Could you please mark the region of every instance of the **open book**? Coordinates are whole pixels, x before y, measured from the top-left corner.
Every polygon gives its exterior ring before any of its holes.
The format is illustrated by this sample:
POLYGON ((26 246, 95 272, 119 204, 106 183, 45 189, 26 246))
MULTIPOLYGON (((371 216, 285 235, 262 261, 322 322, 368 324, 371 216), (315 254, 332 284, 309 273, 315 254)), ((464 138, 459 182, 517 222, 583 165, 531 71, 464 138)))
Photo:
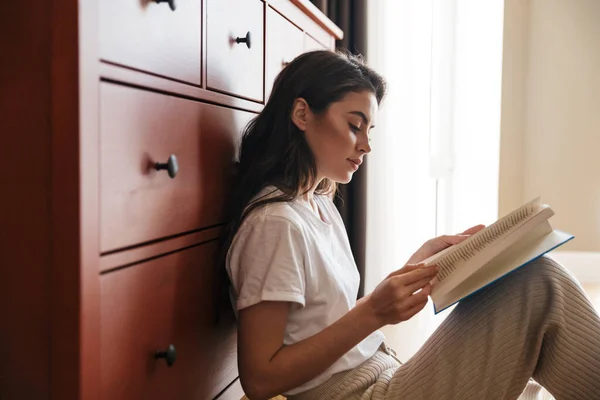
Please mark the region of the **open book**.
POLYGON ((522 206, 458 244, 450 247, 424 260, 425 265, 438 265, 439 269, 438 274, 431 282, 433 286, 431 297, 433 301, 435 314, 440 312, 502 277, 572 239, 574 236, 552 228, 547 220, 555 214, 549 206, 541 203, 540 198, 536 199, 522 206))

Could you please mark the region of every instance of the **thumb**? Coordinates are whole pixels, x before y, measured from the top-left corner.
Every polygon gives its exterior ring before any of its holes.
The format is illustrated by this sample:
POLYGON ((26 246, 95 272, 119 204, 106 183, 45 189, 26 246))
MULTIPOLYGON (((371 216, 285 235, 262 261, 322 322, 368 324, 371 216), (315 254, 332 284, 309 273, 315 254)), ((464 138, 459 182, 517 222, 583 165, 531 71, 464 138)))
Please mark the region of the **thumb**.
POLYGON ((485 225, 483 224, 479 224, 468 229, 461 233, 461 235, 472 235, 485 228, 485 225))
POLYGON ((464 234, 458 234, 460 235, 456 235, 448 236, 444 237, 444 242, 449 243, 447 244, 454 245, 460 243, 466 239, 470 237, 470 235, 464 234))

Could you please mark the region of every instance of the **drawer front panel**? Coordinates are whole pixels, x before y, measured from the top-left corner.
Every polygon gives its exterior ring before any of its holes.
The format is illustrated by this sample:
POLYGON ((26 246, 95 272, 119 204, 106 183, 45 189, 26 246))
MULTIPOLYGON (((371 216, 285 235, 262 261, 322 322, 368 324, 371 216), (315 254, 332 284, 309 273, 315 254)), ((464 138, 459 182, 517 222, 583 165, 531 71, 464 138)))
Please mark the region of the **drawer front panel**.
POLYGON ((264 31, 264 3, 259 0, 207 0, 207 88, 260 102, 263 102, 264 78, 264 47, 263 43, 264 31), (236 43, 240 40, 246 40, 248 34, 250 41, 250 48, 247 42, 236 43))
POLYGON ((213 241, 127 268, 101 275, 101 378, 103 399, 212 399, 237 378, 235 319, 228 304, 223 302, 223 310, 220 321, 216 323, 214 294, 215 284, 215 259, 218 248, 217 242, 213 241), (155 352, 165 352, 158 359, 155 352), (167 361, 175 361, 169 368, 167 361))
POLYGON ((173 12, 167 2, 107 0, 98 1, 99 12, 100 59, 154 74, 197 85, 201 85, 201 0, 175 0, 176 8, 173 12))
POLYGON ((267 10, 267 37, 265 93, 268 100, 275 78, 284 67, 288 63, 303 52, 303 41, 304 33, 298 28, 278 13, 269 7, 267 10))
POLYGON ((227 199, 230 194, 234 166, 243 127, 255 114, 101 82, 100 196, 101 250, 107 252, 222 223, 227 199), (156 170, 156 163, 162 164, 163 170, 156 170), (171 172, 177 172, 173 179, 169 176, 171 172))

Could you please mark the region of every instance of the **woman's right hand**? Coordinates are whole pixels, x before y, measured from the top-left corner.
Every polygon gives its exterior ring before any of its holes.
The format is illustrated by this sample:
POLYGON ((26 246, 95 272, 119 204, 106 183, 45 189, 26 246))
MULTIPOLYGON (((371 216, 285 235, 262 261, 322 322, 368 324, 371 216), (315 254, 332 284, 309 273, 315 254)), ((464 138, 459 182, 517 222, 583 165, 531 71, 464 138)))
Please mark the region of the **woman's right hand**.
POLYGON ((424 267, 423 264, 410 264, 392 273, 386 278, 376 287, 367 300, 371 310, 382 326, 390 324, 396 324, 409 319, 422 310, 427 303, 428 297, 431 292, 431 286, 429 282, 434 278, 438 270, 437 266, 424 267))

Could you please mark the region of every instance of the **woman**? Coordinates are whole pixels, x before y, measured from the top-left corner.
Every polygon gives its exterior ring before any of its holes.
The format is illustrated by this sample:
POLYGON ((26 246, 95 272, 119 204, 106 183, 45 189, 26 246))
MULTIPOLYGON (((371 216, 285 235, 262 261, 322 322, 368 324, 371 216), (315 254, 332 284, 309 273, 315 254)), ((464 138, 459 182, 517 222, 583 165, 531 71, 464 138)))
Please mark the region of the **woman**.
POLYGON ((299 56, 280 73, 265 108, 248 126, 242 140, 238 177, 225 244, 227 270, 239 316, 239 371, 242 385, 249 399, 265 399, 282 393, 291 399, 517 399, 532 376, 559 399, 600 399, 600 318, 576 282, 562 267, 546 257, 523 268, 460 303, 416 355, 403 365, 386 345, 379 328, 408 320, 425 306, 437 267, 424 267, 417 263, 447 246, 458 243, 481 228, 476 226, 456 236, 442 236, 426 242, 401 269, 392 273, 368 296, 356 301, 359 277, 340 215, 331 200, 337 183, 348 183, 371 149, 369 140, 385 90, 384 80, 357 57, 320 50, 299 56))

